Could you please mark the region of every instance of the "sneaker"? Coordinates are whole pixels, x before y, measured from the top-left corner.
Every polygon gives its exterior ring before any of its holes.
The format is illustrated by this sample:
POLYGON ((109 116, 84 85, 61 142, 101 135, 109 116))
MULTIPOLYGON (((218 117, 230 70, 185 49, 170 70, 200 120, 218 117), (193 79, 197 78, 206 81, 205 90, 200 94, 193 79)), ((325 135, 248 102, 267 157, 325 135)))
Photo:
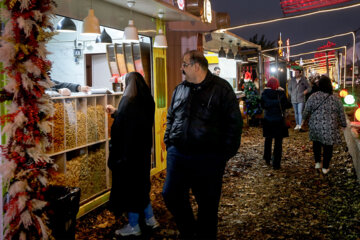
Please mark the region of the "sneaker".
POLYGON ((298 130, 299 125, 296 125, 294 129, 294 130, 298 130))
POLYGON ((154 216, 148 219, 145 219, 146 226, 150 227, 150 228, 154 229, 160 226, 160 225, 157 220, 156 220, 154 216))
POLYGON ((316 162, 315 167, 315 169, 320 169, 321 167, 321 163, 320 162, 316 162))
POLYGON ((323 168, 322 169, 323 174, 327 174, 330 170, 331 169, 327 169, 323 168))
POLYGON ((131 228, 130 224, 127 224, 126 226, 122 228, 115 231, 116 236, 117 235, 124 236, 129 236, 133 235, 136 236, 140 236, 141 234, 141 230, 138 224, 136 226, 132 227, 131 228))

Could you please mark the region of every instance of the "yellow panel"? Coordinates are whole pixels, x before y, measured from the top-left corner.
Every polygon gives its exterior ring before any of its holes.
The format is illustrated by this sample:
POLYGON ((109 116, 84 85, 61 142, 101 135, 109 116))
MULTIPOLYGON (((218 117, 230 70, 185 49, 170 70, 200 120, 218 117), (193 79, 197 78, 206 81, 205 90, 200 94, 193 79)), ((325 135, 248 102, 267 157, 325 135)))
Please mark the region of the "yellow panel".
MULTIPOLYGON (((166 49, 153 48, 154 77, 154 85, 155 115, 155 149, 156 167, 151 170, 151 176, 165 169, 166 167, 166 148, 163 140, 166 127, 167 103, 167 82, 166 59, 166 49)), ((161 28, 165 31, 165 24, 161 21, 157 20, 157 29, 161 28)))
POLYGON ((219 63, 219 60, 217 56, 206 56, 206 60, 207 59, 209 64, 215 64, 219 63))

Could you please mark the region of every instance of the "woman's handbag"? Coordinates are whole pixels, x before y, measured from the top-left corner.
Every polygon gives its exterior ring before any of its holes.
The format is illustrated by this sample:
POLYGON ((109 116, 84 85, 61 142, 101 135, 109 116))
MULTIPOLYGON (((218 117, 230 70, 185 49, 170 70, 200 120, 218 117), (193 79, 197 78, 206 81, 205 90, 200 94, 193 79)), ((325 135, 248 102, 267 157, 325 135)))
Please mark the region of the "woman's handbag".
POLYGON ((279 94, 276 96, 278 97, 279 105, 281 112, 283 124, 284 127, 289 128, 290 128, 290 122, 287 118, 287 116, 285 112, 283 111, 280 99, 279 94))

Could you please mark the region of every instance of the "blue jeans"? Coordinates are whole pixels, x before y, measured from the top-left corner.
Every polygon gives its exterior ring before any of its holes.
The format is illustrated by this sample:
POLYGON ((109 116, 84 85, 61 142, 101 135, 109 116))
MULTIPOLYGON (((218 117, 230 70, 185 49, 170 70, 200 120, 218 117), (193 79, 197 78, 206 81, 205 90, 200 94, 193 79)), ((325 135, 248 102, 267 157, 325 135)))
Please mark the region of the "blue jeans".
POLYGON ((296 126, 297 125, 301 125, 302 119, 302 113, 304 105, 304 103, 302 102, 300 103, 292 103, 294 109, 295 115, 296 126))
MULTIPOLYGON (((131 212, 128 213, 128 218, 130 226, 135 227, 139 222, 139 213, 131 212)), ((151 204, 150 202, 147 207, 144 210, 144 214, 146 219, 148 219, 154 216, 153 211, 151 204)))
POLYGON ((224 158, 218 154, 203 153, 199 154, 186 154, 179 151, 175 146, 169 146, 167 153, 167 174, 163 190, 163 195, 165 203, 168 209, 172 213, 182 238, 191 239, 196 235, 197 239, 216 239, 218 218, 218 209, 222 185, 222 178, 226 162, 224 158), (190 188, 198 205, 197 221, 195 219, 194 214, 189 200, 189 196, 190 188))

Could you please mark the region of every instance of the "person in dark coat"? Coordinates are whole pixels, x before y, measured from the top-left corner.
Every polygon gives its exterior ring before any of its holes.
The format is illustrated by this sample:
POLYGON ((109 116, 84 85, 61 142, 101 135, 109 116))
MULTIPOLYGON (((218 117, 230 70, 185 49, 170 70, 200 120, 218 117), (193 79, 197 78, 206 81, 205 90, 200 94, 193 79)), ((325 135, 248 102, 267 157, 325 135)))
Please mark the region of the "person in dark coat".
POLYGON ((152 130, 154 119, 155 104, 149 88, 140 73, 132 72, 126 75, 125 82, 125 90, 118 107, 117 112, 112 105, 107 105, 107 112, 112 114, 114 121, 111 130, 110 153, 109 152, 108 166, 112 171, 112 187, 110 197, 110 208, 116 216, 120 216, 124 211, 128 213, 129 224, 115 232, 118 235, 126 236, 133 235, 140 235, 141 231, 139 224, 139 216, 145 213, 145 221, 146 225, 154 228, 158 226, 158 222, 155 220, 150 202, 149 191, 150 193, 150 168, 151 162, 152 134, 152 130))
POLYGON ((273 169, 279 169, 281 161, 282 153, 282 144, 283 138, 289 136, 287 127, 284 120, 284 116, 286 108, 290 108, 291 106, 286 97, 285 93, 283 89, 279 87, 279 81, 275 78, 270 78, 266 86, 267 86, 263 92, 261 98, 261 106, 265 111, 263 129, 263 137, 265 137, 264 152, 264 159, 268 165, 270 164, 272 149, 272 140, 275 139, 273 164, 273 169))
POLYGON ((211 73, 208 69, 208 62, 202 52, 194 50, 185 53, 183 57, 182 69, 186 79, 175 88, 167 116, 167 124, 164 139, 167 149, 167 174, 163 190, 163 195, 166 206, 173 215, 182 238, 189 239, 216 239, 217 235, 218 211, 222 185, 222 179, 226 162, 237 153, 240 145, 242 126, 242 120, 238 102, 231 86, 227 81, 211 73), (194 217, 194 213, 190 203, 190 189, 196 200, 198 207, 197 218, 194 217))

